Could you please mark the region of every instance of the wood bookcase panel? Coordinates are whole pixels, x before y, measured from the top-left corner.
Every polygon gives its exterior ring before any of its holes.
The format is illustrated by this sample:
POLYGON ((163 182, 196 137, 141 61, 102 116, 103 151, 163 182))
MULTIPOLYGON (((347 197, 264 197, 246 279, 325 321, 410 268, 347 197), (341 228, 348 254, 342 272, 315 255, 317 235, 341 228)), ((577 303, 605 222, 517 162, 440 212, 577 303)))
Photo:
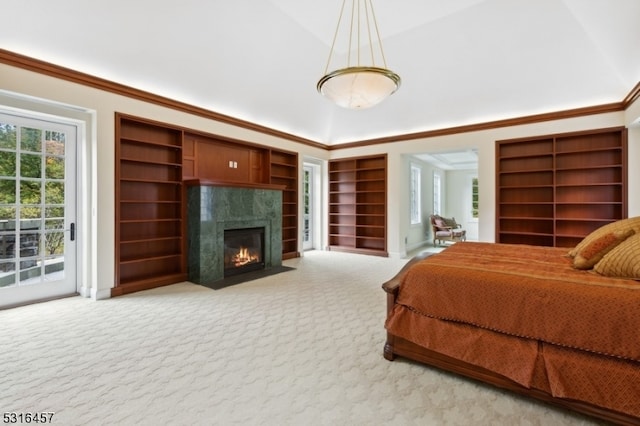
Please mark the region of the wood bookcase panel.
POLYGON ((158 202, 156 203, 169 202, 181 202, 180 198, 182 191, 182 184, 173 182, 156 182, 136 181, 120 179, 120 202, 124 203, 133 201, 158 202))
POLYGON ((531 235, 524 233, 515 233, 501 232, 500 237, 500 242, 508 244, 524 244, 528 245, 549 246, 555 246, 555 239, 553 235, 531 235))
MULTIPOLYGON (((592 213, 593 216, 608 222, 617 220, 623 216, 623 207, 622 203, 605 203, 601 204, 592 204, 588 206, 592 213)), ((570 219, 577 220, 584 217, 584 203, 573 203, 571 204, 558 204, 556 207, 556 219, 570 219)))
POLYGON ((191 130, 176 128, 166 124, 116 113, 116 286, 112 290, 112 295, 118 295, 186 280, 186 235, 184 179, 200 179, 252 185, 273 184, 282 186, 282 235, 283 259, 299 256, 298 245, 298 154, 220 138, 191 130))
POLYGON ((178 147, 170 146, 163 146, 156 144, 133 142, 128 139, 121 139, 120 160, 129 159, 140 163, 163 164, 169 164, 179 166, 181 165, 181 152, 178 147))
POLYGON ((329 163, 329 249, 387 256, 386 245, 386 197, 387 159, 386 155, 371 156, 332 160, 329 163))
POLYGON ((365 204, 361 203, 355 206, 357 215, 370 215, 383 216, 381 220, 386 221, 386 203, 369 203, 365 204))
POLYGON ((552 171, 534 171, 532 172, 525 172, 501 173, 499 177, 499 185, 504 188, 513 187, 527 187, 540 185, 547 186, 553 185, 554 176, 552 171))
MULTIPOLYGON (((121 209, 120 221, 170 219, 182 219, 182 207, 180 203, 174 202, 163 203, 153 202, 134 202, 135 206, 130 206, 130 208, 121 209)), ((127 201, 123 201, 123 205, 127 205, 127 201)))
POLYGON ((125 261, 121 262, 120 271, 120 280, 123 285, 134 285, 142 281, 157 280, 158 276, 166 277, 169 276, 182 276, 182 271, 180 266, 181 260, 181 254, 177 254, 158 257, 146 258, 142 260, 134 261, 125 261))
POLYGON ((556 145, 555 152, 557 153, 586 151, 587 152, 596 152, 600 150, 606 150, 610 149, 619 150, 621 149, 620 138, 616 132, 598 132, 593 134, 583 134, 562 136, 556 140, 556 145))
POLYGON ((358 237, 356 240, 356 249, 361 251, 365 254, 372 254, 381 255, 386 249, 386 243, 385 238, 363 237, 358 237))
POLYGON ((583 204, 594 203, 605 203, 609 204, 616 203, 622 203, 623 196, 622 191, 621 184, 615 184, 605 185, 598 184, 586 186, 584 185, 568 186, 561 186, 556 188, 556 203, 579 203, 583 204))
POLYGON ((553 202, 553 193, 554 189, 553 186, 539 186, 541 187, 532 186, 530 187, 511 187, 501 188, 499 192, 500 199, 504 203, 536 203, 553 202))
POLYGON ((627 217, 627 133, 625 128, 614 128, 547 136, 528 140, 522 139, 496 142, 497 192, 496 242, 572 247, 592 231, 603 225, 627 217))
POLYGON ((621 166, 612 166, 604 168, 597 168, 570 170, 566 170, 556 175, 556 185, 582 185, 587 184, 591 185, 596 184, 605 184, 612 183, 616 184, 623 181, 623 171, 621 166))
POLYGON ((504 173, 509 172, 538 171, 553 171, 554 166, 553 161, 553 155, 545 155, 543 156, 539 156, 516 158, 501 159, 499 162, 500 171, 504 173))
POLYGON ((154 163, 150 163, 146 161, 135 160, 131 160, 124 158, 126 159, 121 159, 121 178, 124 180, 141 180, 150 181, 171 182, 180 183, 182 179, 180 167, 172 164, 173 167, 165 167, 169 164, 154 163))
POLYGON ((618 149, 610 150, 599 150, 592 152, 580 152, 557 154, 556 157, 556 171, 563 170, 592 169, 590 168, 619 167, 622 163, 622 152, 618 149))
POLYGON ((120 256, 122 262, 130 262, 136 260, 140 260, 141 252, 146 256, 141 259, 171 256, 180 251, 181 238, 177 237, 173 237, 169 238, 127 242, 123 242, 120 247, 120 256))
POLYGON ((556 222, 556 234, 558 235, 575 237, 579 238, 590 233, 604 224, 609 223, 608 220, 578 219, 558 219, 556 222))
POLYGON ((527 203, 503 203, 500 205, 501 217, 504 218, 511 218, 515 219, 520 218, 553 218, 554 214, 554 205, 551 203, 541 203, 537 204, 527 203))
POLYGON ((500 223, 501 231, 511 233, 522 233, 533 234, 554 235, 554 222, 553 218, 512 218, 514 219, 501 218, 500 223))
POLYGON ((117 114, 116 119, 116 285, 112 290, 112 296, 168 284, 186 279, 185 225, 183 219, 182 131, 162 124, 117 114))
POLYGON ((282 255, 283 259, 287 259, 300 256, 298 246, 298 154, 291 152, 271 149, 268 153, 269 174, 268 178, 270 183, 285 186, 282 195, 282 203, 283 217, 282 230, 283 234, 282 251, 282 255))
POLYGON ((542 139, 526 140, 520 140, 506 141, 501 145, 500 158, 505 159, 513 158, 516 160, 528 157, 538 157, 542 155, 548 155, 553 153, 553 149, 554 140, 551 138, 540 138, 542 139))
POLYGON ((330 182, 330 188, 329 190, 330 194, 341 193, 356 193, 356 181, 343 181, 341 182, 330 182))
POLYGON ((180 237, 181 233, 182 221, 174 219, 165 219, 167 220, 125 221, 121 221, 120 227, 121 231, 121 242, 148 240, 171 237, 180 237))

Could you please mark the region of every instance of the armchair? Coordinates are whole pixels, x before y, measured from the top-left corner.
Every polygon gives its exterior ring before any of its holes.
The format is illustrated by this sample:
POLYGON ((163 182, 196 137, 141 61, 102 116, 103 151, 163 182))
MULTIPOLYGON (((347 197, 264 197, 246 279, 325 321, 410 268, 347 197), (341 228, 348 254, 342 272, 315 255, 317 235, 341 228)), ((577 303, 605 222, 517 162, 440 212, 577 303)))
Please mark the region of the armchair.
POLYGON ((462 226, 455 221, 455 218, 447 218, 436 215, 430 215, 430 222, 432 227, 434 248, 436 245, 436 241, 442 243, 445 241, 451 241, 453 242, 466 240, 466 230, 462 229, 462 226))

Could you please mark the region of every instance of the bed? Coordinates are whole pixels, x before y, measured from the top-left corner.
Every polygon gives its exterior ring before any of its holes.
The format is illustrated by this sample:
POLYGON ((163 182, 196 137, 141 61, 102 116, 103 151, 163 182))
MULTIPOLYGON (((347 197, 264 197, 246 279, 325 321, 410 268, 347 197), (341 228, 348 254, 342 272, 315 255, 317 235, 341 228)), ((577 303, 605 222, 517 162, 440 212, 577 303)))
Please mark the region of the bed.
POLYGON ((382 285, 387 294, 386 342, 383 356, 389 360, 401 356, 625 426, 640 424, 640 280, 640 219, 616 222, 594 232, 573 249, 475 242, 459 242, 436 254, 423 254, 412 259, 395 277, 382 285))

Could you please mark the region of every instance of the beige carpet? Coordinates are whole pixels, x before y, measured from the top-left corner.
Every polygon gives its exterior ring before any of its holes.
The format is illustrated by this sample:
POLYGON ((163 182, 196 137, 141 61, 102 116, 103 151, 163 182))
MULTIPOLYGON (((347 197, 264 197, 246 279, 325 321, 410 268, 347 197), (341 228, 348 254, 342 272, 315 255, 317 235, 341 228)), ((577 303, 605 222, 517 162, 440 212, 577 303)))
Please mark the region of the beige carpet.
POLYGON ((53 425, 514 425, 588 425, 597 423, 582 417, 400 359, 390 363, 381 356, 384 342, 385 295, 379 286, 399 270, 406 260, 328 252, 308 252, 305 257, 284 262, 296 270, 217 290, 185 283, 97 302, 77 297, 0 311, 0 411, 35 412, 54 411, 53 425))

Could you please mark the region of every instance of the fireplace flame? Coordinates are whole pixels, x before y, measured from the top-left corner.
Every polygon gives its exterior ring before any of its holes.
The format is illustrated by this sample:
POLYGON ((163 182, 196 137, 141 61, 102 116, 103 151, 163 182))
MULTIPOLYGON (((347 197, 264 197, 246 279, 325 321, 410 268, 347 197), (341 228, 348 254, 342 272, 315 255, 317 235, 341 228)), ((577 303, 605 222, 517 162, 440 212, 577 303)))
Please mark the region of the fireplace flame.
POLYGON ((250 253, 249 249, 245 247, 240 247, 239 251, 232 257, 232 262, 235 267, 240 267, 246 265, 250 263, 259 262, 259 255, 250 253))

